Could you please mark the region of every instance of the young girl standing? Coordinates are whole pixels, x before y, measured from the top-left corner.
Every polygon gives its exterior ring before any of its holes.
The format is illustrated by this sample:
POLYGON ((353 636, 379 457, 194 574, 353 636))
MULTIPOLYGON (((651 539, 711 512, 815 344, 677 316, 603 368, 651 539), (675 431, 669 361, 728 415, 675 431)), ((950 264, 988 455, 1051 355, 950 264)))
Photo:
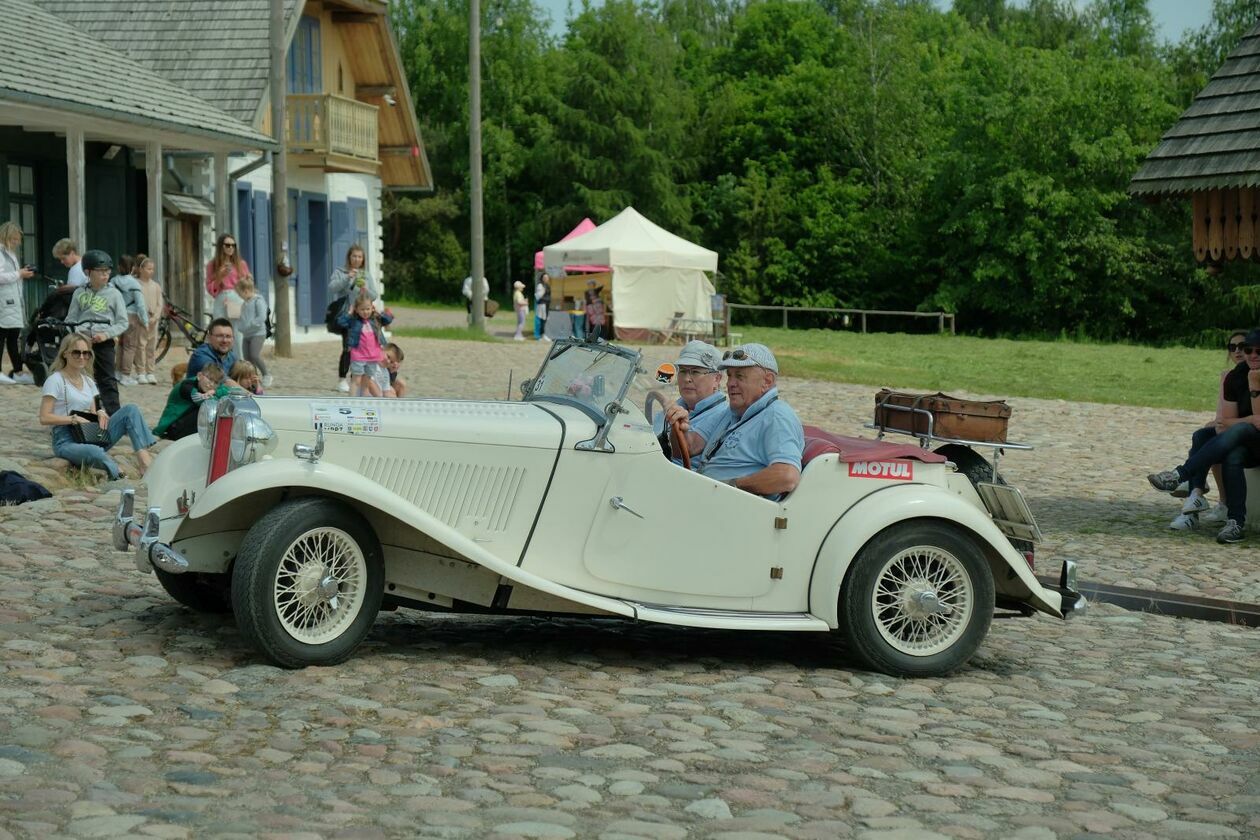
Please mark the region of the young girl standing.
POLYGON ((516 331, 513 337, 515 341, 524 341, 523 330, 529 307, 529 304, 524 294, 525 284, 519 280, 514 282, 513 287, 513 303, 517 318, 517 322, 516 331))
POLYGON ((258 294, 252 279, 247 277, 238 282, 235 290, 242 300, 242 307, 237 329, 242 348, 242 358, 251 363, 260 375, 264 386, 271 386, 272 379, 262 358, 262 353, 266 338, 266 328, 267 306, 266 301, 258 294))
POLYGON ((155 262, 142 254, 136 265, 135 272, 138 279, 148 320, 139 353, 137 376, 137 381, 154 385, 158 384, 154 372, 156 361, 156 350, 162 313, 165 302, 162 288, 155 278, 155 262))
POLYGON ((356 396, 371 395, 374 388, 374 381, 379 367, 383 367, 385 360, 384 350, 385 340, 382 326, 387 325, 394 319, 389 311, 377 314, 370 291, 363 289, 354 300, 352 314, 342 315, 338 322, 347 329, 347 343, 350 355, 350 376, 354 383, 353 392, 356 396))

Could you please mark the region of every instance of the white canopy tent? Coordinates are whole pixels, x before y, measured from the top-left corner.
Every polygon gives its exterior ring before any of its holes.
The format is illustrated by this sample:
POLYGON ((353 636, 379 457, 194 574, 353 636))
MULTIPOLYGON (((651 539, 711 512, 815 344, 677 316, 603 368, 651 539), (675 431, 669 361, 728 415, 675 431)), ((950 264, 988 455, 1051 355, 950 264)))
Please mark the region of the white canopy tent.
POLYGON ((559 275, 563 265, 594 264, 610 266, 613 272, 612 305, 618 337, 644 337, 647 331, 666 329, 677 312, 687 319, 706 319, 711 317, 711 298, 715 288, 706 273, 716 271, 718 255, 665 230, 644 217, 629 206, 618 215, 583 235, 545 247, 543 253, 547 272, 559 275))

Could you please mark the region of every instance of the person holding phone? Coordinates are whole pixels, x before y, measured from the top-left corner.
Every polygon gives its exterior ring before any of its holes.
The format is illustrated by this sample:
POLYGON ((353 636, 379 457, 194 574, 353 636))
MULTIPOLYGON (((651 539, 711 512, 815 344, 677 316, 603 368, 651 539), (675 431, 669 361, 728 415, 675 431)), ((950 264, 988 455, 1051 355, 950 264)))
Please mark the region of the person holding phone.
POLYGON ((7 351, 12 366, 9 376, 0 371, 0 384, 33 384, 34 380, 30 373, 24 371, 19 341, 24 315, 22 282, 35 274, 32 268, 20 264, 17 254, 23 240, 23 232, 15 222, 7 221, 0 225, 0 342, 4 342, 0 352, 7 351))

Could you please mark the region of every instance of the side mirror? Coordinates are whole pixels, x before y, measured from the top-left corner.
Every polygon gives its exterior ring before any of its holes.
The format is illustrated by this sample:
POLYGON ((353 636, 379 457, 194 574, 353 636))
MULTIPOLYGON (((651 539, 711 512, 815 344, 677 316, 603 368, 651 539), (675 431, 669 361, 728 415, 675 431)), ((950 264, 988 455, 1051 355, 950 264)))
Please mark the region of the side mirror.
POLYGON ((535 379, 532 378, 522 379, 519 386, 522 399, 527 399, 532 393, 535 382, 535 379))

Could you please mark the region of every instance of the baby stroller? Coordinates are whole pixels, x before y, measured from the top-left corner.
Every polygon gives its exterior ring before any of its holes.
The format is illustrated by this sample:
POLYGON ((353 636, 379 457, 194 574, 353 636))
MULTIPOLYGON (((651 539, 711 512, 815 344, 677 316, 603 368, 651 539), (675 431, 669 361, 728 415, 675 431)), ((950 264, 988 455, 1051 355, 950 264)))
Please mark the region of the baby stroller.
POLYGON ((42 386, 55 359, 61 341, 76 325, 66 324, 64 320, 68 312, 75 287, 64 285, 53 289, 47 298, 32 315, 25 330, 23 341, 25 366, 30 370, 36 385, 42 386))

